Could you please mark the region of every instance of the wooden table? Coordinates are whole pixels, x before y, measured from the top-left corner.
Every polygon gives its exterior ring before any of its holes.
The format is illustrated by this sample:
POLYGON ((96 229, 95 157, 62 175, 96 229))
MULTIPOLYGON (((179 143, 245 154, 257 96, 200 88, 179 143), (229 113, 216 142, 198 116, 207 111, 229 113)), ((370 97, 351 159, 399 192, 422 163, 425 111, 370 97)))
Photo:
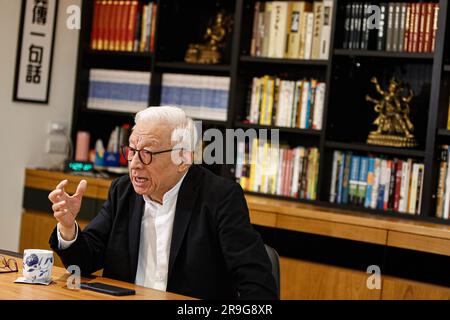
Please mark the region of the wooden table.
POLYGON ((106 278, 102 277, 82 278, 80 282, 98 282, 133 289, 136 291, 136 295, 118 297, 87 290, 74 290, 67 288, 66 281, 70 274, 63 268, 54 266, 52 272, 53 283, 47 286, 43 285, 36 285, 13 283, 18 277, 22 276, 22 259, 20 255, 0 250, 0 254, 7 258, 12 258, 17 261, 19 268, 19 272, 11 273, 0 273, 0 300, 192 300, 192 298, 167 292, 160 291, 139 286, 129 283, 106 278))

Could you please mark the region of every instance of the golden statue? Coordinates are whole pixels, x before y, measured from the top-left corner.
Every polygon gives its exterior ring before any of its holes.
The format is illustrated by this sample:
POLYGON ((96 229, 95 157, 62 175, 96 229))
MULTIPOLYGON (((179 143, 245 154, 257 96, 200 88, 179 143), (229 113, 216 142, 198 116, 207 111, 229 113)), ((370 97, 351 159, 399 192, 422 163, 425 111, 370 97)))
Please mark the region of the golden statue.
POLYGON ((378 100, 366 95, 366 100, 375 104, 374 110, 379 114, 373 123, 377 126, 377 130, 370 133, 366 143, 381 145, 400 147, 413 147, 417 146, 417 142, 413 134, 414 127, 409 118, 410 109, 409 104, 415 94, 410 88, 407 97, 403 94, 405 87, 393 77, 390 81, 387 92, 381 88, 376 77, 372 77, 371 81, 375 86, 376 90, 383 98, 378 100))
POLYGON ((209 22, 206 32, 203 39, 206 42, 202 44, 190 44, 185 56, 185 62, 194 63, 217 64, 222 62, 223 51, 227 34, 231 32, 232 22, 231 16, 226 14, 225 11, 221 10, 217 14, 213 20, 209 22))

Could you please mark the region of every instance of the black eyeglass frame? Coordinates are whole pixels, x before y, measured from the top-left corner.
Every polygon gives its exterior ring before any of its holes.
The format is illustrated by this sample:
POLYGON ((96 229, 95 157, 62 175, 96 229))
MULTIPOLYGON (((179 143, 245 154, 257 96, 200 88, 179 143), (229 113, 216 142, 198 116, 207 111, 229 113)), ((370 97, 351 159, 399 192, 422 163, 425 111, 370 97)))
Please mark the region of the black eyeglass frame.
POLYGON ((18 264, 16 260, 12 258, 8 258, 8 260, 5 256, 1 255, 0 256, 0 269, 8 269, 8 271, 6 271, 0 270, 0 274, 5 273, 10 273, 17 272, 19 271, 18 264), (13 264, 14 268, 10 266, 10 262, 15 263, 13 264))
POLYGON ((139 159, 144 165, 148 165, 152 164, 153 156, 158 154, 165 153, 173 151, 184 150, 183 148, 178 148, 163 150, 155 152, 150 151, 145 149, 138 149, 123 145, 122 147, 121 145, 121 151, 123 156, 127 161, 131 162, 134 156, 130 159, 129 158, 127 152, 127 148, 138 154, 139 159), (147 152, 150 156, 150 161, 147 163, 143 161, 141 154, 141 152, 147 152))

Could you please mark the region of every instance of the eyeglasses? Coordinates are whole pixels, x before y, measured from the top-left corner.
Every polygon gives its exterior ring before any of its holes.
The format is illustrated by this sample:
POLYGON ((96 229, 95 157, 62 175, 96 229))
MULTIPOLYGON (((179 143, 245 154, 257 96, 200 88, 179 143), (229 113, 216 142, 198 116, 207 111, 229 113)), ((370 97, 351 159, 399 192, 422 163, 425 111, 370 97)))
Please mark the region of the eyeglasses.
POLYGON ((0 255, 0 269, 7 269, 6 271, 2 270, 0 270, 0 273, 7 273, 14 272, 18 272, 18 266, 17 262, 13 259, 9 258, 8 260, 5 256, 0 255))
POLYGON ((179 150, 183 150, 183 148, 181 148, 169 149, 156 152, 152 152, 144 149, 139 150, 131 147, 129 146, 122 146, 121 148, 122 154, 127 161, 132 161, 132 160, 137 152, 140 160, 144 165, 148 165, 152 162, 153 156, 158 154, 179 150))

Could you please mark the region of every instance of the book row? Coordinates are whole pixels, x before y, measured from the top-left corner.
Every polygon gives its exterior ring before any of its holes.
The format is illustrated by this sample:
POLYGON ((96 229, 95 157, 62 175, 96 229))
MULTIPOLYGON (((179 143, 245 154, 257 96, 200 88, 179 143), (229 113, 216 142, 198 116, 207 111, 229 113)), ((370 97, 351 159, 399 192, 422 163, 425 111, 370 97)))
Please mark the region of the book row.
POLYGON ((319 162, 319 152, 317 148, 310 148, 302 147, 290 148, 287 146, 270 144, 267 140, 254 138, 249 144, 242 141, 238 141, 237 148, 236 168, 235 175, 237 182, 239 182, 244 190, 263 193, 303 199, 315 200, 317 196, 317 182, 319 162))
POLYGON ((225 121, 227 120, 227 115, 229 94, 230 78, 221 76, 209 76, 169 73, 165 73, 162 78, 161 105, 168 105, 177 106, 185 110, 186 114, 191 117, 197 119, 203 119, 225 121))
POLYGON ((250 93, 250 102, 247 114, 247 122, 252 123, 266 125, 273 125, 281 127, 290 127, 320 130, 322 127, 322 117, 324 105, 325 93, 326 84, 315 79, 293 81, 287 80, 283 80, 277 77, 266 75, 260 78, 254 77, 252 83, 250 93))
POLYGON ((402 2, 380 3, 374 4, 366 2, 346 3, 345 11, 343 49, 350 49, 375 50, 401 52, 433 52, 435 47, 435 42, 437 27, 439 4, 427 2, 411 3, 402 2))
POLYGON ((328 59, 330 43, 332 11, 333 9, 333 0, 325 0, 312 2, 300 1, 278 1, 256 2, 254 10, 253 25, 250 53, 253 56, 280 58, 305 59, 328 59))
POLYGON ((390 159, 371 156, 361 156, 353 154, 351 151, 339 151, 335 150, 333 154, 332 172, 329 201, 332 203, 351 204, 379 210, 400 212, 414 214, 420 214, 422 191, 424 172, 424 164, 416 161, 410 158, 404 160, 396 158, 390 159))
POLYGON ((450 203, 450 175, 449 168, 450 170, 449 161, 449 145, 443 145, 440 147, 439 162, 439 174, 437 194, 436 213, 436 217, 445 219, 449 219, 450 203))
POLYGON ((94 13, 91 31, 91 41, 90 45, 92 50, 126 51, 131 52, 154 52, 154 38, 157 10, 157 3, 151 3, 145 4, 136 0, 131 1, 119 0, 96 0, 94 6, 94 13))
POLYGON ((148 107, 150 87, 151 72, 113 70, 101 69, 91 69, 89 75, 89 87, 87 103, 87 108, 92 109, 122 112, 135 113, 148 107))

